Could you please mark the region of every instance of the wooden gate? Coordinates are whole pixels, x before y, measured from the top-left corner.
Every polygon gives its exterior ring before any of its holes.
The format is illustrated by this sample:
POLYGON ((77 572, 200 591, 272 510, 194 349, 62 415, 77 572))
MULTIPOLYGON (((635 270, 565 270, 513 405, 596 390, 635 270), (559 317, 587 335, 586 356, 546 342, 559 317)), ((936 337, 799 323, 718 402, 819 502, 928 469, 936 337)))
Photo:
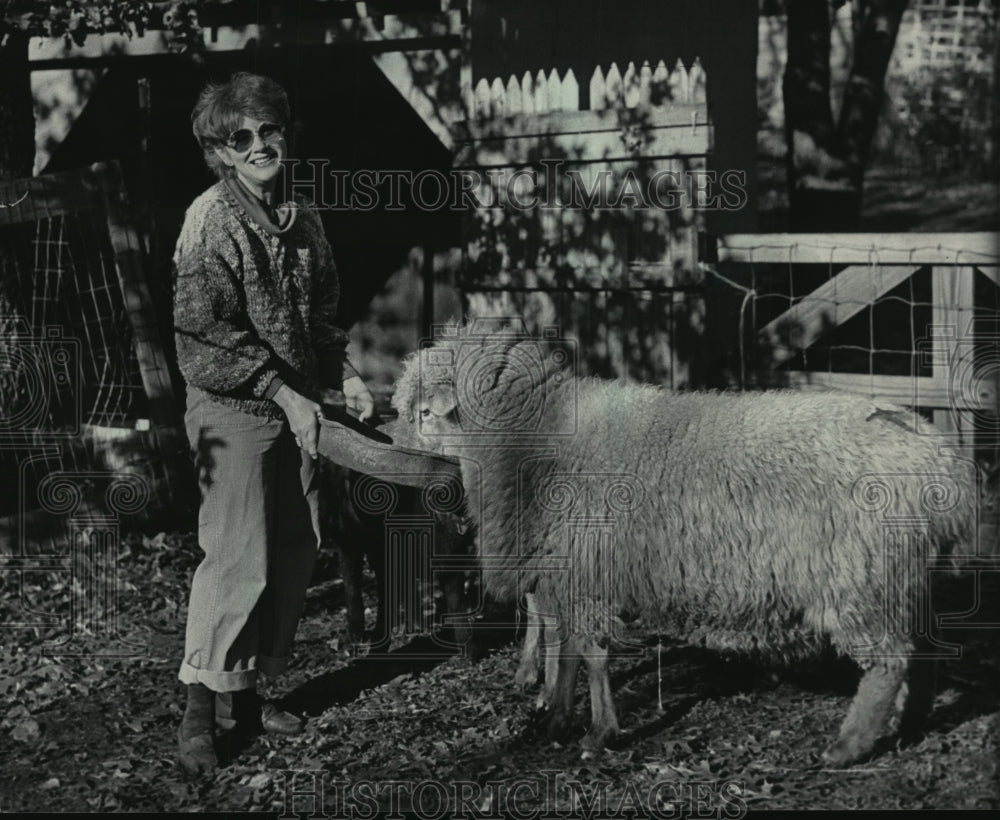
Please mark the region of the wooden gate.
MULTIPOLYGON (((756 329, 754 343, 768 358, 764 380, 793 386, 831 388, 863 393, 884 401, 934 410, 935 425, 959 438, 971 437, 985 426, 995 426, 1000 403, 1000 335, 1000 294, 1000 235, 992 233, 926 234, 794 234, 730 235, 719 239, 717 260, 751 267, 779 266, 791 275, 802 266, 821 266, 830 276, 811 291, 785 294, 791 305, 756 329), (890 295, 918 272, 929 270, 931 285, 929 320, 925 326, 912 328, 910 343, 911 371, 906 375, 872 371, 865 373, 785 369, 786 365, 829 333, 873 306, 890 295)), ((766 295, 755 288, 756 301, 766 295)))
POLYGON ((976 456, 985 479, 979 546, 982 553, 999 554, 1000 498, 1000 235, 993 233, 861 234, 732 234, 717 239, 717 263, 704 265, 722 289, 733 289, 733 308, 713 324, 722 329, 737 311, 743 335, 732 339, 742 369, 744 386, 787 386, 805 389, 833 389, 863 394, 877 401, 914 408, 933 420, 943 449, 976 456))

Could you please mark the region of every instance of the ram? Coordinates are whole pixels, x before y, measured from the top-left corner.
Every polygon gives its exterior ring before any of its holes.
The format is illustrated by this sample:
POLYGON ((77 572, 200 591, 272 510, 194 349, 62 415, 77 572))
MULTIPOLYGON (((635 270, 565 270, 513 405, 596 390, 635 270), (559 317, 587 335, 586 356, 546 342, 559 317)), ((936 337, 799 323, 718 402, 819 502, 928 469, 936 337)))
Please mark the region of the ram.
POLYGON ((939 454, 936 440, 909 412, 848 394, 781 391, 750 393, 671 392, 656 387, 576 377, 546 342, 503 331, 480 336, 468 327, 453 327, 434 345, 408 357, 393 400, 402 417, 414 423, 428 447, 460 457, 469 513, 477 525, 485 591, 510 602, 529 591, 556 620, 561 640, 556 681, 548 681, 548 729, 562 733, 571 715, 576 674, 582 657, 588 668, 592 719, 583 747, 598 748, 619 728, 606 670, 616 611, 627 610, 661 632, 708 646, 793 664, 829 645, 859 663, 864 673, 836 740, 823 755, 829 765, 846 765, 871 755, 897 716, 899 732, 914 726, 933 700, 933 666, 918 658, 934 639, 926 635, 927 563, 969 542, 975 515, 975 468, 969 462, 939 454))
MULTIPOLYGON (((420 567, 415 555, 401 555, 401 546, 392 544, 387 534, 387 524, 433 521, 435 555, 460 559, 473 553, 474 532, 460 510, 429 508, 419 488, 372 479, 324 458, 321 468, 321 527, 324 543, 336 545, 345 594, 348 638, 357 644, 364 640, 363 567, 366 559, 375 578, 377 594, 376 621, 372 635, 372 649, 387 650, 394 631, 402 629, 409 633, 419 630, 424 619, 423 587, 431 582, 430 567, 420 567)), ((439 615, 446 613, 454 627, 454 642, 474 652, 468 620, 460 617, 466 607, 464 590, 470 573, 458 567, 433 572, 443 599, 436 608, 439 615)), ((414 444, 412 426, 393 421, 378 429, 403 446, 414 444)))

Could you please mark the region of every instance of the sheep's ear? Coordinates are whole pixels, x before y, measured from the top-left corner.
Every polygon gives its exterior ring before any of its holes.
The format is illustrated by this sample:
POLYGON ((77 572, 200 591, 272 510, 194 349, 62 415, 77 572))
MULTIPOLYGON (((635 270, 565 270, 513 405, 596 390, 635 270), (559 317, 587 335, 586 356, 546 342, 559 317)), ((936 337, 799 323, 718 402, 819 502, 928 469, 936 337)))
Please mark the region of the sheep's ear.
POLYGON ((454 390, 448 385, 436 385, 432 391, 425 395, 424 401, 434 415, 441 418, 445 418, 455 410, 457 403, 454 390))

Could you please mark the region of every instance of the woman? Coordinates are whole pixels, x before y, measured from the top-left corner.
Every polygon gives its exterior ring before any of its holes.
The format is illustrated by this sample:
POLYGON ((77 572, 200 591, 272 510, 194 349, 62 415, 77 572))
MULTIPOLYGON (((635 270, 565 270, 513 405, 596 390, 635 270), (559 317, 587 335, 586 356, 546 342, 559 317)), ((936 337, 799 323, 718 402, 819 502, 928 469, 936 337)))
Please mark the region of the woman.
POLYGON ((257 673, 278 676, 286 667, 318 546, 316 451, 321 387, 342 388, 347 402, 364 420, 373 413, 372 395, 345 358, 347 335, 334 324, 339 294, 337 272, 318 216, 301 200, 276 204, 286 147, 284 133, 289 120, 288 96, 276 82, 264 77, 239 72, 224 84, 206 86, 192 113, 193 131, 219 181, 200 195, 188 209, 175 252, 176 283, 174 313, 178 361, 187 385, 186 429, 195 454, 201 488, 199 543, 205 554, 193 577, 180 680, 187 685, 187 706, 179 730, 180 762, 190 773, 208 773, 217 766, 212 732, 245 721, 269 732, 291 734, 302 730, 301 720, 255 697, 257 673))

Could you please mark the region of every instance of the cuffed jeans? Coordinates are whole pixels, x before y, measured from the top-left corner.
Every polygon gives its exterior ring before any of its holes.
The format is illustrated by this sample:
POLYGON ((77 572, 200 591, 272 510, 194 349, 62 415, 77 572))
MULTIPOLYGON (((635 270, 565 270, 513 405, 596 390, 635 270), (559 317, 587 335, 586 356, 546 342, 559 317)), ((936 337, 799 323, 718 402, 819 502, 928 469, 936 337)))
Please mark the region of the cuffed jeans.
POLYGON ((205 556, 194 573, 189 604, 184 655, 178 678, 185 684, 200 683, 219 693, 254 687, 258 670, 269 676, 280 674, 288 664, 294 636, 300 618, 319 543, 318 496, 318 472, 312 459, 297 446, 286 421, 248 415, 216 403, 199 390, 189 389, 185 425, 195 458, 201 492, 198 539, 205 556))

